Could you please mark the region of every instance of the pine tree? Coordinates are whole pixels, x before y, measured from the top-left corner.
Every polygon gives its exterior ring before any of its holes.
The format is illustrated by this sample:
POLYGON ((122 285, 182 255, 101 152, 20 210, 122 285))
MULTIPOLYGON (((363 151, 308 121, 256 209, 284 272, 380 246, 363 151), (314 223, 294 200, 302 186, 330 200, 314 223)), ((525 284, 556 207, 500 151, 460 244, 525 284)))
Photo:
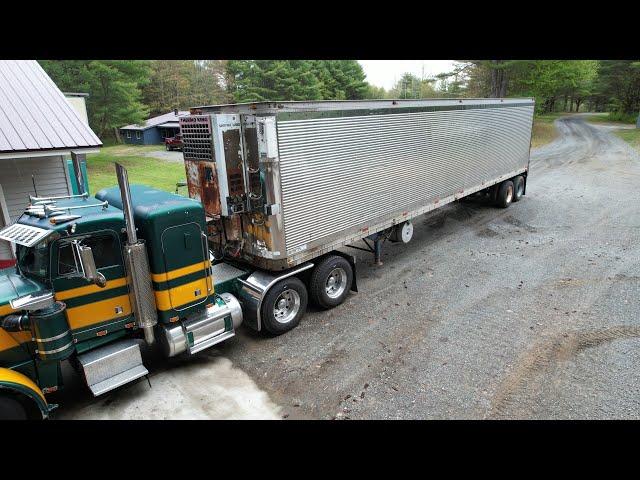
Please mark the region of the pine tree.
POLYGON ((86 92, 90 94, 87 100, 87 111, 90 125, 101 138, 113 137, 116 129, 130 123, 142 123, 148 116, 149 110, 142 102, 141 88, 149 82, 150 73, 149 62, 133 60, 109 60, 57 61, 40 61, 42 66, 61 90, 86 92))

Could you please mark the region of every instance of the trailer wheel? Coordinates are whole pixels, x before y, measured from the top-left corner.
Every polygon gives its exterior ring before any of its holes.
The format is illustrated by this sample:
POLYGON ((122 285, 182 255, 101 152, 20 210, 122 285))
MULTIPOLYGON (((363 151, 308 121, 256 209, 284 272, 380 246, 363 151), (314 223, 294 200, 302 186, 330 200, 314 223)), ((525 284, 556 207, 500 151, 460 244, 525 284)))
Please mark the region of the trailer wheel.
POLYGON ((499 185, 497 192, 496 201, 496 205, 502 208, 506 208, 510 205, 513 200, 514 194, 514 183, 510 180, 506 180, 499 185))
POLYGON ((262 324, 267 331, 275 336, 286 332, 297 326, 306 311, 308 298, 307 290, 303 282, 296 277, 288 277, 276 283, 267 293, 263 301, 261 308, 261 314, 262 324))
POLYGON ((522 197, 524 193, 524 178, 520 175, 516 177, 515 178, 513 182, 514 183, 514 187, 513 202, 518 202, 522 197))
POLYGON ((6 394, 0 394, 0 420, 25 420, 29 418, 29 415, 24 405, 14 395, 6 394))
POLYGON ((353 279, 353 271, 350 264, 344 257, 336 255, 328 256, 316 266, 313 271, 310 280, 310 294, 312 302, 317 306, 324 309, 329 309, 340 305, 345 299, 351 287, 353 279))

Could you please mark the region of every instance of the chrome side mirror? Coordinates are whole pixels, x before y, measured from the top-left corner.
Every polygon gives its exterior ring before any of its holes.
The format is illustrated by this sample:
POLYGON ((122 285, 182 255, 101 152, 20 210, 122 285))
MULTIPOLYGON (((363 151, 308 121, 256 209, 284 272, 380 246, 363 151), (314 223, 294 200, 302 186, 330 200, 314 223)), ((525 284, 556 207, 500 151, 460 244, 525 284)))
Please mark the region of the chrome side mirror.
POLYGON ((89 282, 93 283, 102 288, 106 286, 106 279, 103 274, 97 271, 94 257, 91 248, 82 244, 77 240, 72 242, 73 255, 77 270, 80 276, 89 282))

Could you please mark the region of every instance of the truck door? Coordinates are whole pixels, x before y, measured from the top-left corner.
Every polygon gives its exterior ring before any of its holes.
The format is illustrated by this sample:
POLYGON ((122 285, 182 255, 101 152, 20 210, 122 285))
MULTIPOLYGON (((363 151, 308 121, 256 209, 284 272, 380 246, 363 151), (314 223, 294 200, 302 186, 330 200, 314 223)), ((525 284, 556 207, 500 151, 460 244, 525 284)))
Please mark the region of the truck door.
POLYGON ((67 237, 58 240, 53 248, 51 276, 56 299, 67 304, 67 316, 71 329, 75 331, 85 331, 91 335, 104 335, 105 328, 110 332, 114 327, 122 328, 122 326, 110 325, 115 322, 124 323, 132 313, 129 299, 120 241, 116 233, 112 231, 103 231, 85 235, 67 237), (102 288, 78 277, 78 272, 76 268, 70 243, 79 239, 92 249, 98 271, 104 275, 107 281, 106 286, 102 288))
MULTIPOLYGON (((169 227, 162 234, 162 245, 165 268, 165 272, 161 277, 163 288, 168 289, 170 306, 174 311, 181 311, 205 302, 214 289, 209 274, 209 263, 208 250, 205 245, 206 240, 200 225, 196 222, 169 227)), ((165 301, 159 301, 157 305, 161 308, 165 301)))

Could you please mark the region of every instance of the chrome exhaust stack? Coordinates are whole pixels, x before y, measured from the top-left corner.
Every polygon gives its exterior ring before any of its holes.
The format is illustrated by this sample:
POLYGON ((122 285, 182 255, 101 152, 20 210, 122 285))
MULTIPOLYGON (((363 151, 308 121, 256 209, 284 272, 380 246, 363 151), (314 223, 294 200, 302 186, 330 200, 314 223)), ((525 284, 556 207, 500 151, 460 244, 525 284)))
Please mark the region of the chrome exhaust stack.
POLYGON ((116 162, 116 172, 121 196, 127 236, 127 242, 124 249, 124 257, 130 291, 130 300, 137 326, 143 329, 146 343, 153 344, 155 340, 154 333, 154 327, 157 323, 157 313, 154 294, 151 279, 151 274, 148 257, 144 240, 138 240, 136 231, 132 204, 127 172, 125 168, 116 162))

